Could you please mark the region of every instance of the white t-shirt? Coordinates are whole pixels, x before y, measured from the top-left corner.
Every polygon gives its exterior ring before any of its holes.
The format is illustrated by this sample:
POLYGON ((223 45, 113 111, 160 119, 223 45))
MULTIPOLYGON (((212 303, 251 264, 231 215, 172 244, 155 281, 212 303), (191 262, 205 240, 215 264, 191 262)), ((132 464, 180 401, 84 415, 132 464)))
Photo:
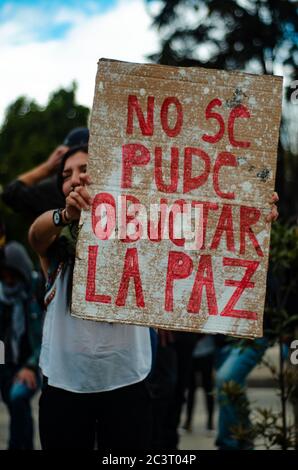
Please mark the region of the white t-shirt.
POLYGON ((67 282, 69 277, 70 267, 68 266, 64 274, 60 271, 46 296, 54 296, 48 306, 45 319, 40 360, 40 366, 44 375, 48 378, 48 384, 55 387, 74 392, 83 393, 101 392, 115 389, 142 381, 150 372, 152 361, 152 352, 149 328, 137 326, 120 324, 112 324, 79 319, 71 316, 67 302, 67 282))

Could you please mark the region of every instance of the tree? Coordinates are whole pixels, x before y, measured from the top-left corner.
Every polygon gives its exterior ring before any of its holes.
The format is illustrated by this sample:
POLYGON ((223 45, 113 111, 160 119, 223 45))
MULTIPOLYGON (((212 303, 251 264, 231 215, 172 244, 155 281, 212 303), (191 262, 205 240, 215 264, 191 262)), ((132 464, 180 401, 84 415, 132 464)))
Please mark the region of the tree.
POLYGON ((160 12, 154 17, 154 24, 164 36, 161 45, 161 51, 153 56, 159 63, 170 64, 212 66, 216 68, 231 69, 239 68, 253 70, 259 73, 268 74, 278 73, 280 65, 284 67, 285 74, 290 80, 294 79, 298 64, 298 47, 297 43, 298 23, 297 2, 292 0, 230 0, 226 2, 219 0, 161 0, 162 7, 160 12))
MULTIPOLYGON (((285 79, 287 103, 281 129, 281 137, 278 156, 277 188, 280 194, 283 213, 288 216, 297 210, 298 193, 297 184, 290 186, 286 184, 286 178, 289 173, 296 182, 298 176, 297 155, 298 150, 290 147, 293 132, 290 123, 296 121, 294 106, 290 106, 290 97, 293 92, 291 85, 298 71, 298 14, 297 1, 289 0, 160 0, 160 12, 153 14, 153 25, 159 30, 161 37, 160 51, 151 55, 149 59, 165 65, 198 66, 230 70, 239 69, 252 73, 283 75, 285 79), (293 193, 289 192, 291 186, 293 193)), ((149 7, 151 2, 147 0, 149 7)))
MULTIPOLYGON (((76 86, 74 82, 69 89, 59 89, 50 95, 47 105, 43 107, 32 100, 23 96, 18 98, 7 108, 3 124, 0 133, 0 188, 14 179, 20 174, 30 169, 45 160, 52 150, 58 145, 62 143, 67 133, 76 126, 86 126, 89 112, 88 108, 76 103, 76 86)), ((0 214, 6 223, 7 227, 8 238, 16 239, 26 244, 28 224, 21 216, 14 214, 0 201, 0 214)))
POLYGON ((14 178, 19 174, 42 162, 53 149, 58 145, 62 143, 67 133, 73 128, 79 126, 86 126, 89 110, 84 106, 78 105, 75 100, 76 85, 74 83, 69 90, 63 89, 58 90, 52 93, 45 108, 42 107, 34 101, 23 96, 18 99, 8 107, 2 127, 0 131, 0 170, 1 182, 6 183, 14 178))

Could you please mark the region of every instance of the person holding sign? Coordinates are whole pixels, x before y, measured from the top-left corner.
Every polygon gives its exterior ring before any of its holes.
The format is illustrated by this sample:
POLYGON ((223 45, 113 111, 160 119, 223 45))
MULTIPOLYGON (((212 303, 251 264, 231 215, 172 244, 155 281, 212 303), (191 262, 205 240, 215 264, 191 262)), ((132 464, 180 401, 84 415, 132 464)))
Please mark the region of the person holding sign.
POLYGON ((88 156, 88 146, 78 146, 69 150, 63 157, 59 174, 58 184, 65 198, 65 207, 46 212, 36 219, 29 230, 29 240, 34 250, 38 253, 43 270, 47 279, 47 292, 45 298, 47 309, 44 327, 40 364, 44 377, 44 384, 40 402, 40 412, 39 417, 41 444, 43 449, 93 449, 96 438, 98 448, 125 448, 144 449, 150 447, 151 431, 151 397, 145 380, 151 371, 153 354, 152 349, 154 334, 149 328, 119 324, 101 323, 74 318, 70 314, 70 298, 78 223, 82 209, 89 210, 91 203, 87 188, 91 181, 86 171, 88 156))

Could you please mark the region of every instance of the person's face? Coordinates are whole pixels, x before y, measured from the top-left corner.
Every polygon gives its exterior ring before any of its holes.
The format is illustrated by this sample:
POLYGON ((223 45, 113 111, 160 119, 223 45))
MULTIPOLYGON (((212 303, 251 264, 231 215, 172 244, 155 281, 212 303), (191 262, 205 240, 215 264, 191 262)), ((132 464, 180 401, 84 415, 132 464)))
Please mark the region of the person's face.
POLYGON ((66 160, 63 171, 62 175, 63 179, 62 189, 66 198, 73 188, 80 185, 80 174, 86 173, 87 165, 88 154, 81 151, 78 151, 73 155, 66 160))

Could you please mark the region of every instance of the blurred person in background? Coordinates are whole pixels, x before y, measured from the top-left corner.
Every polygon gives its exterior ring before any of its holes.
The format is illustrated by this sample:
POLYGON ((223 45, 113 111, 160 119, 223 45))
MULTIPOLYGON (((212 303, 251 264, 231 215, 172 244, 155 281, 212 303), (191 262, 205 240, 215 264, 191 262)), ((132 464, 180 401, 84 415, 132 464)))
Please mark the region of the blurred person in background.
POLYGON ((65 202, 63 196, 57 186, 57 171, 64 154, 73 146, 88 144, 89 136, 89 132, 87 128, 83 127, 78 127, 69 132, 65 138, 63 144, 57 147, 45 161, 36 167, 19 176, 5 187, 2 196, 3 202, 16 212, 20 212, 27 215, 33 220, 44 212, 58 207, 62 207, 65 202))
POLYGON ((186 416, 184 425, 181 427, 190 432, 192 431, 192 423, 195 406, 195 395, 198 384, 198 374, 200 377, 200 382, 204 391, 207 414, 206 430, 214 430, 213 423, 214 401, 213 391, 214 387, 214 369, 215 347, 215 341, 214 336, 206 334, 208 335, 202 335, 198 339, 193 352, 191 369, 187 394, 186 405, 186 416))
POLYGON ((17 242, 13 241, 3 246, 1 250, 0 267, 0 339, 5 345, 5 363, 0 366, 0 389, 2 398, 8 409, 10 417, 10 427, 8 449, 33 449, 33 425, 30 402, 31 399, 38 389, 40 380, 38 366, 41 338, 43 313, 40 299, 38 297, 40 279, 33 269, 33 265, 24 247, 17 242))

